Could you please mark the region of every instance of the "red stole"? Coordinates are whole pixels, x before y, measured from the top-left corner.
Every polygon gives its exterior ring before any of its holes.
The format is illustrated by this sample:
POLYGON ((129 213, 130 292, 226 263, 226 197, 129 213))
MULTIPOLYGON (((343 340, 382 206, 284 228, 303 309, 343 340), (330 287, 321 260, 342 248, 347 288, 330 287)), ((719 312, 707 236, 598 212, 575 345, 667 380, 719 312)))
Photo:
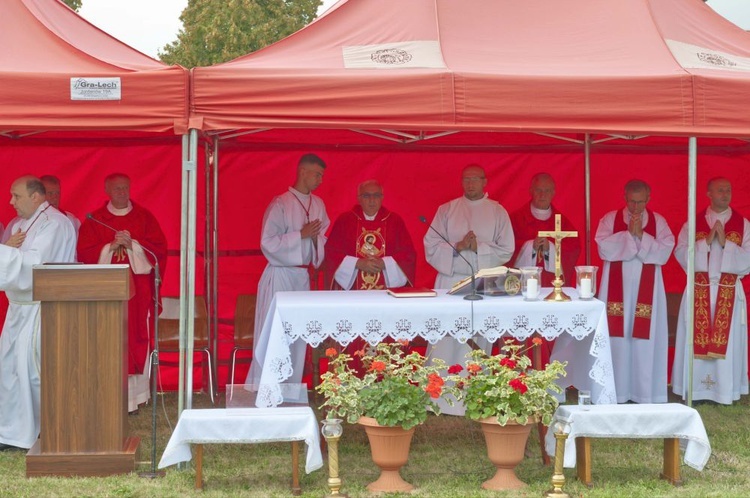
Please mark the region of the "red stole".
MULTIPOLYGON (((730 330, 733 317, 737 274, 721 273, 713 324, 710 319, 711 304, 710 299, 710 282, 708 272, 695 272, 694 299, 694 358, 707 359, 725 358, 730 330)), ((727 241, 731 241, 741 246, 744 235, 744 218, 734 210, 724 227, 727 241)), ((708 225, 704 211, 702 216, 696 218, 696 241, 706 239, 711 229, 708 225)))
MULTIPOLYGON (((644 339, 650 339, 650 331, 655 274, 656 265, 643 263, 641 272, 632 333, 633 338, 644 339)), ((622 261, 611 261, 609 268, 609 273, 607 311, 610 337, 624 337, 624 318, 622 261)), ((620 211, 615 216, 613 228, 613 233, 628 231, 628 227, 625 223, 620 211)), ((643 228, 644 232, 656 238, 656 219, 653 213, 649 213, 649 223, 643 228)))

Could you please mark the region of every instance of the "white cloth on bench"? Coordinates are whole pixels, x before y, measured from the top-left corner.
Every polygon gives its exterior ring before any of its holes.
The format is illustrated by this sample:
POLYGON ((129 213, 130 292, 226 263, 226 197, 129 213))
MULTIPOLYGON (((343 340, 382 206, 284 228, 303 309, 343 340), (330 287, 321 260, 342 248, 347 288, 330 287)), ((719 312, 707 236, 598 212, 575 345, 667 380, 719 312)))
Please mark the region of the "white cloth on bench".
POLYGON ((313 411, 310 407, 278 407, 272 408, 193 409, 184 410, 164 451, 158 467, 162 468, 182 462, 190 461, 192 456, 189 444, 232 443, 256 443, 294 441, 305 441, 307 448, 305 471, 309 473, 323 467, 323 461, 320 446, 320 430, 313 411))
POLYGON ((561 405, 555 413, 545 440, 545 447, 548 454, 554 457, 555 451, 555 441, 554 432, 558 430, 557 422, 566 422, 565 432, 569 434, 565 444, 564 467, 572 468, 576 466, 575 437, 610 438, 679 438, 684 463, 699 471, 703 469, 711 454, 711 447, 700 414, 694 409, 678 403, 644 404, 592 405, 586 410, 577 405, 561 405))

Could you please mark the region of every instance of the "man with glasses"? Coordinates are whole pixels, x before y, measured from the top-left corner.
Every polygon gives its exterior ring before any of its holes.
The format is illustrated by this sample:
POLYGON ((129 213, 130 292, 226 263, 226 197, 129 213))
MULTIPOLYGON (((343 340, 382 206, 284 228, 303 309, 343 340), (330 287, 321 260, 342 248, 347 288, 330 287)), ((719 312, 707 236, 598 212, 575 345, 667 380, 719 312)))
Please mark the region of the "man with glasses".
MULTIPOLYGON (((461 178, 464 195, 440 206, 431 224, 434 230, 428 229, 424 237, 426 260, 438 271, 435 288, 450 288, 457 282, 482 269, 502 265, 510 261, 515 248, 513 231, 507 210, 496 201, 489 199, 485 191, 487 181, 484 169, 480 165, 472 164, 463 169, 461 178), (445 241, 440 235, 446 238, 450 244, 445 241), (459 252, 467 261, 459 256, 459 252)), ((460 344, 453 338, 445 337, 427 351, 430 356, 444 359, 448 364, 463 363, 470 346, 460 344)), ((462 416, 465 408, 459 404, 451 407, 441 402, 440 407, 443 413, 462 416)), ((490 345, 483 339, 475 338, 475 342, 488 351, 490 345)))
POLYGON ((675 244, 675 239, 665 219, 660 215, 645 209, 650 197, 650 187, 645 181, 633 179, 625 185, 625 208, 607 213, 600 221, 595 238, 600 256, 604 263, 599 299, 606 302, 617 397, 617 402, 656 403, 667 403, 667 357, 668 341, 666 296, 660 267, 668 261, 675 244))
POLYGON ((358 204, 338 217, 334 224, 326 244, 326 289, 363 290, 380 290, 394 287, 413 286, 415 276, 416 254, 411 238, 402 218, 383 206, 383 188, 377 180, 368 180, 358 185, 357 196, 358 204))

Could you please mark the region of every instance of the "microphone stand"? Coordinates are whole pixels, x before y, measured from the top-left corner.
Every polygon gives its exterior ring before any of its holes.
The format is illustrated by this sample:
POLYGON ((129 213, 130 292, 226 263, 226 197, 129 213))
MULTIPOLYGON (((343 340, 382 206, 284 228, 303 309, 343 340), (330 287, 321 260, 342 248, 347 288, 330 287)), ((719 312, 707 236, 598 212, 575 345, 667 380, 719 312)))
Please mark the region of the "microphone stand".
MULTIPOLYGON (((140 477, 150 478, 165 477, 165 472, 156 470, 156 455, 157 405, 156 401, 157 393, 157 381, 159 358, 159 327, 158 323, 159 309, 159 297, 161 278, 159 265, 157 256, 154 252, 139 243, 142 249, 152 256, 154 261, 154 313, 153 317, 154 323, 154 347, 151 353, 150 365, 151 385, 152 417, 152 442, 151 471, 139 473, 140 477)), ((119 230, 97 219, 90 212, 85 217, 117 233, 119 230)))
POLYGON ((433 231, 453 249, 455 253, 467 263, 471 272, 471 293, 464 296, 465 301, 466 300, 474 301, 483 299, 483 297, 477 293, 474 268, 467 258, 464 257, 454 244, 453 244, 430 224, 427 224, 426 218, 420 215, 419 220, 423 223, 428 225, 429 229, 433 231))

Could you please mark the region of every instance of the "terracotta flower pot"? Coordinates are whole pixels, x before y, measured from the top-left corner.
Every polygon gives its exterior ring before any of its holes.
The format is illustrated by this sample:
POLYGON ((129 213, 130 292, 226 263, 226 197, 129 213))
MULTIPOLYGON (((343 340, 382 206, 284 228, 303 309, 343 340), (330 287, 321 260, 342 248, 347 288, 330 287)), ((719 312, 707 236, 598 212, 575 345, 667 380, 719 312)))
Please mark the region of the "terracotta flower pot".
POLYGON ((510 421, 504 426, 498 425, 496 416, 478 420, 481 424, 487 447, 488 457, 495 466, 497 470, 493 477, 482 484, 482 488, 490 490, 517 489, 527 486, 515 476, 515 467, 523 460, 524 456, 526 443, 532 426, 532 420, 523 425, 510 421))
POLYGON ((374 418, 362 417, 357 422, 365 428, 370 445, 373 462, 380 468, 381 473, 378 479, 367 486, 368 490, 374 493, 389 492, 404 492, 411 491, 414 487, 409 483, 403 480, 399 472, 400 468, 407 463, 411 441, 415 428, 408 430, 398 427, 387 427, 379 425, 374 418))

